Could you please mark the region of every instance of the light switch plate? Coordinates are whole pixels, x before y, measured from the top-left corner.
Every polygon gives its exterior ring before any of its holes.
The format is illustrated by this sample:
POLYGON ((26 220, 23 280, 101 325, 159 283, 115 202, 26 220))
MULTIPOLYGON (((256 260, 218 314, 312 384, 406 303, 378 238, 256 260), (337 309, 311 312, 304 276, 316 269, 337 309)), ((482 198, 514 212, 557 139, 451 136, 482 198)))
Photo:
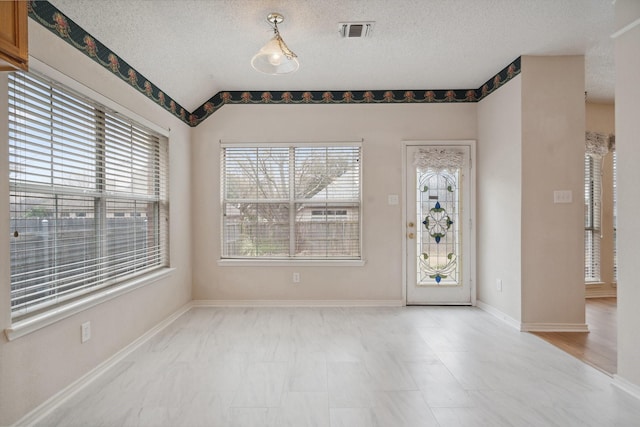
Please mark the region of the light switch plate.
POLYGON ((554 196, 554 203, 572 203, 572 191, 570 190, 555 190, 553 194, 554 196))

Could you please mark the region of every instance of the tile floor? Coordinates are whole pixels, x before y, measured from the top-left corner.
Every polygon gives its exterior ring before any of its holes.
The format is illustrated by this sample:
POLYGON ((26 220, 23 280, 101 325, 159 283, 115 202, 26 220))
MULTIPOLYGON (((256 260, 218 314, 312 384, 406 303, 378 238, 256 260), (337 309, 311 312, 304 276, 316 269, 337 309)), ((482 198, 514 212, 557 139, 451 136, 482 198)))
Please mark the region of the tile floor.
POLYGON ((403 308, 194 308, 37 424, 43 426, 296 426, 387 426, 391 427, 410 426, 640 426, 640 402, 611 385, 611 378, 529 333, 520 333, 479 309, 467 307, 411 307, 403 308))

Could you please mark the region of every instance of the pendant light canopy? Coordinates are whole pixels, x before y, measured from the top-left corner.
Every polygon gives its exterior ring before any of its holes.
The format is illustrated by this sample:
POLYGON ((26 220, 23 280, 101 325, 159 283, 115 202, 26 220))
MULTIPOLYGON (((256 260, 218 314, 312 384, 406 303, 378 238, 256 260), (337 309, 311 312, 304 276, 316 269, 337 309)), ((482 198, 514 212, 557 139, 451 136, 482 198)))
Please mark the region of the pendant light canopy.
POLYGON ((272 13, 267 16, 267 21, 273 25, 274 35, 272 39, 266 43, 252 59, 251 64, 254 69, 263 73, 274 75, 291 73, 296 71, 299 67, 299 63, 297 59, 297 55, 289 49, 280 35, 277 24, 283 22, 284 18, 280 13, 272 13))

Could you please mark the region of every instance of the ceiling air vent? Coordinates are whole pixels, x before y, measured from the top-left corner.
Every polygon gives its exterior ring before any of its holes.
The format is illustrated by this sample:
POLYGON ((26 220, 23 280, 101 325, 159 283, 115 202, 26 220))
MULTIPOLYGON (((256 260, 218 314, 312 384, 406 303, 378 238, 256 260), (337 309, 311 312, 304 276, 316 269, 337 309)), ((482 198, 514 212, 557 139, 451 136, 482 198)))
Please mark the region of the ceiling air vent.
POLYGON ((375 22, 371 21, 366 22, 342 22, 338 24, 339 28, 339 33, 342 38, 360 38, 371 37, 374 25, 375 22))

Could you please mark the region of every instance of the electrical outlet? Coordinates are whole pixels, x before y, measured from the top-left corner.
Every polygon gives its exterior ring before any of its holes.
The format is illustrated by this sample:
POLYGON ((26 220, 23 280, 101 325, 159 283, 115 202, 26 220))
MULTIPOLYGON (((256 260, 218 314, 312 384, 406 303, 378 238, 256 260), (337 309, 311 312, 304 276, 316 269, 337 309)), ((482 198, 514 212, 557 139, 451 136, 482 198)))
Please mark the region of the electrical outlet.
POLYGON ((86 322, 81 324, 81 343, 84 343, 88 341, 91 337, 91 326, 90 322, 86 322))
POLYGON ((296 272, 294 272, 292 278, 293 283, 300 283, 300 273, 296 272))
POLYGON ((498 292, 502 292, 502 279, 496 279, 496 289, 498 292))

